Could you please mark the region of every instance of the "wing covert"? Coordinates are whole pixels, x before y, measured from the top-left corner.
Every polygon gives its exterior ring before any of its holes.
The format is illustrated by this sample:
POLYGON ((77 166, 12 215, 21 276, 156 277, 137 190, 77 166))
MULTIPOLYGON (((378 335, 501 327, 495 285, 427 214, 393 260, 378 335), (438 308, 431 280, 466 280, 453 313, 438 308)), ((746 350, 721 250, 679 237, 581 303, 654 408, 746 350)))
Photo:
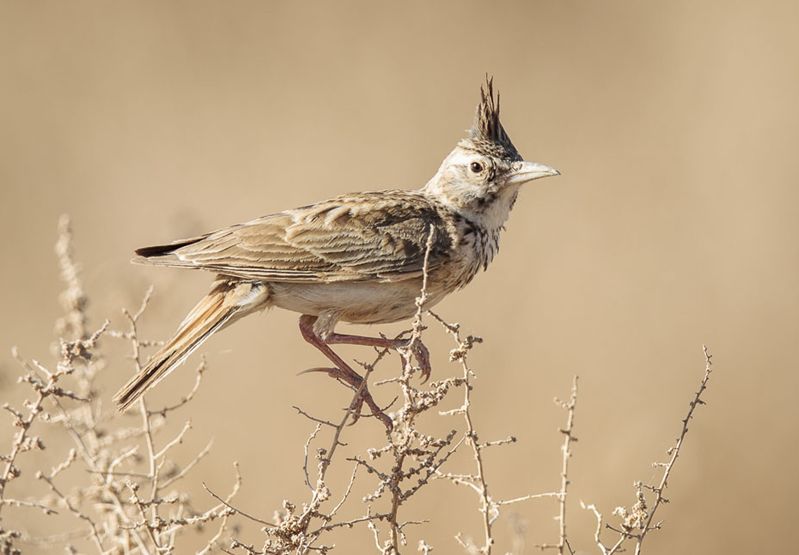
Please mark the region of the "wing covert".
POLYGON ((423 269, 427 240, 431 227, 436 230, 428 266, 432 270, 446 259, 451 245, 449 234, 443 232, 441 209, 420 195, 402 191, 343 196, 322 203, 273 214, 216 231, 195 240, 177 241, 173 250, 169 246, 144 248, 139 251, 148 261, 156 264, 203 269, 241 278, 276 281, 318 281, 401 280, 419 276, 423 269))

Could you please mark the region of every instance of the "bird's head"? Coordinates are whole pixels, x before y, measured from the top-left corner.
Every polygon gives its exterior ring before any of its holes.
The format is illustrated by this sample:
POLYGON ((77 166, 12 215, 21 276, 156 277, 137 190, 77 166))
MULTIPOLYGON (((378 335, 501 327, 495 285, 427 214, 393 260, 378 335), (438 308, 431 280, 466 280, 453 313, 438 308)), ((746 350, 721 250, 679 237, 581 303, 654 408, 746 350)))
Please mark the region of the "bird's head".
POLYGON ((487 78, 485 85, 481 87, 481 97, 472 127, 467 134, 444 160, 435 176, 429 181, 424 190, 445 204, 472 218, 487 220, 485 224, 500 227, 506 219, 522 184, 540 178, 560 174, 557 170, 545 165, 524 160, 511 141, 500 122, 499 105, 499 95, 494 92, 492 78, 487 78))

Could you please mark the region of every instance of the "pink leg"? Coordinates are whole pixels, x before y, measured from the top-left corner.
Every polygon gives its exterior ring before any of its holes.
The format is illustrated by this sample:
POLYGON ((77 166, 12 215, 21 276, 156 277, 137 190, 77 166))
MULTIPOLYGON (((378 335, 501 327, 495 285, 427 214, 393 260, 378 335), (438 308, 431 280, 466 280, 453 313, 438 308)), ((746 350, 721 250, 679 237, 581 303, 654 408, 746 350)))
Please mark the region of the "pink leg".
MULTIPOLYGON (((317 318, 310 315, 301 315, 300 320, 300 330, 304 339, 323 353, 337 367, 326 370, 329 376, 342 380, 357 392, 363 382, 363 378, 357 373, 318 336, 313 329, 313 325, 317 318)), ((393 427, 392 421, 379 407, 373 399, 366 386, 364 384, 359 398, 353 406, 354 422, 360 415, 360 410, 364 402, 368 405, 373 415, 381 421, 390 432, 393 427)))
POLYGON ((410 346, 408 340, 402 339, 391 339, 380 337, 372 337, 333 333, 327 336, 323 341, 327 344, 347 344, 369 346, 380 348, 397 349, 410 347, 413 354, 419 364, 424 383, 429 379, 431 372, 431 368, 428 350, 420 340, 414 341, 410 346))

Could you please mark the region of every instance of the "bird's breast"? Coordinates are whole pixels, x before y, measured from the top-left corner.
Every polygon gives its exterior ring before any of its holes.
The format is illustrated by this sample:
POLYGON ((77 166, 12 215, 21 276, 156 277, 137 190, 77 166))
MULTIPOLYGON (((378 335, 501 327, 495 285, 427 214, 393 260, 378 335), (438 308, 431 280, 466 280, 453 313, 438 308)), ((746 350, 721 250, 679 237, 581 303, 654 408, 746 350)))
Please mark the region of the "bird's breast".
MULTIPOLYGON (((330 315, 336 320, 359 324, 378 324, 395 322, 412 318, 416 312, 416 299, 420 294, 423 280, 419 279, 395 281, 371 282, 367 281, 322 283, 270 283, 271 299, 275 306, 300 313, 314 315, 330 315)), ((428 301, 425 306, 429 308, 441 300, 450 291, 445 288, 445 280, 435 279, 432 275, 428 282, 428 301)))
POLYGON ((462 218, 456 222, 455 231, 454 250, 450 263, 452 267, 450 272, 457 281, 456 288, 463 287, 471 281, 481 268, 485 270, 499 250, 499 238, 501 229, 489 229, 470 219, 462 218))

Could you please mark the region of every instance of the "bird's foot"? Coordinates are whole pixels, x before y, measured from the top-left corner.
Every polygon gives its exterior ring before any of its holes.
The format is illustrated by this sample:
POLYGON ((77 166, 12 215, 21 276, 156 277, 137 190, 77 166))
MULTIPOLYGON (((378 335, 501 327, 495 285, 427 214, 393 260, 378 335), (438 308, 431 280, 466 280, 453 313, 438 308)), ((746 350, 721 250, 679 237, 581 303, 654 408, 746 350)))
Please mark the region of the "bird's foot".
POLYGON ((385 349, 391 349, 396 351, 408 349, 417 362, 422 376, 423 383, 429 379, 432 371, 430 359, 429 351, 420 338, 410 339, 391 339, 384 337, 372 337, 334 333, 327 336, 324 341, 327 344, 346 344, 368 346, 385 349))
POLYGON ((429 379, 432 371, 430 360, 430 356, 428 348, 422 343, 421 339, 416 338, 411 340, 407 346, 410 350, 419 365, 419 369, 422 377, 422 383, 426 383, 429 379))
POLYGON ((393 429, 393 423, 391 419, 379 406, 374 400, 365 383, 362 377, 350 369, 344 370, 335 368, 314 368, 306 370, 299 374, 318 372, 322 372, 335 379, 346 384, 356 392, 360 392, 353 399, 348 409, 349 412, 352 416, 352 420, 348 425, 353 425, 363 416, 363 404, 367 405, 372 415, 384 424, 389 432, 393 429))

